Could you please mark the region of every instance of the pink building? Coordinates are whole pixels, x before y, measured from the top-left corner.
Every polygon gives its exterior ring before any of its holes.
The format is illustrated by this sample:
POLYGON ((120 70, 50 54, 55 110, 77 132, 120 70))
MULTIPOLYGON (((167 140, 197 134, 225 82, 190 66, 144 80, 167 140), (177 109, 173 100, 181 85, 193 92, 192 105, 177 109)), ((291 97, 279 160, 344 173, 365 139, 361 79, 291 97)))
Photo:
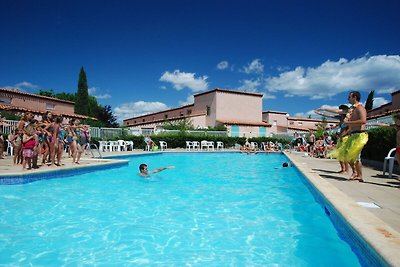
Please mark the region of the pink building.
MULTIPOLYGON (((270 133, 275 134, 287 134, 291 135, 295 132, 301 132, 303 133, 308 132, 311 130, 317 130, 317 127, 323 120, 307 118, 291 117, 290 118, 288 112, 270 111, 264 111, 263 114, 263 120, 271 124, 270 133)), ((338 120, 326 120, 327 123, 326 128, 334 128, 338 124, 338 120)))
POLYGON ((168 120, 173 121, 185 118, 189 119, 195 128, 201 128, 214 127, 221 124, 226 126, 230 136, 246 136, 250 137, 257 136, 266 136, 268 132, 267 129, 271 125, 262 121, 262 94, 222 89, 216 89, 194 95, 194 103, 190 105, 149 114, 128 119, 123 120, 124 126, 134 128, 138 127, 142 129, 154 129, 168 120))
POLYGON ((390 115, 391 112, 395 112, 399 110, 400 108, 400 90, 399 90, 392 93, 391 92, 392 101, 381 106, 373 109, 367 112, 367 116, 373 118, 375 118, 381 116, 385 116, 390 115))
POLYGON ((71 101, 68 101, 50 97, 27 93, 19 90, 15 90, 0 88, 0 110, 4 110, 24 112, 28 111, 37 114, 43 114, 49 111, 53 112, 55 114, 62 115, 66 117, 75 118, 89 118, 85 116, 74 113, 74 107, 75 103, 71 101))

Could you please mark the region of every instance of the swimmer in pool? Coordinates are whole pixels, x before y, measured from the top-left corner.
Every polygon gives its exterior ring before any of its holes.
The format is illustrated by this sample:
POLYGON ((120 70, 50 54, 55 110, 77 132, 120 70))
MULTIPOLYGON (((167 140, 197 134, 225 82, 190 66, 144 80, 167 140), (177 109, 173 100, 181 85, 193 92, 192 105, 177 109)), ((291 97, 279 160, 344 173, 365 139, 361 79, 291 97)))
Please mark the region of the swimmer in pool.
POLYGON ((170 166, 158 168, 152 171, 150 171, 148 170, 148 166, 145 164, 140 164, 139 169, 140 172, 137 174, 144 177, 148 177, 151 175, 149 174, 155 173, 168 169, 175 168, 175 166, 170 166))

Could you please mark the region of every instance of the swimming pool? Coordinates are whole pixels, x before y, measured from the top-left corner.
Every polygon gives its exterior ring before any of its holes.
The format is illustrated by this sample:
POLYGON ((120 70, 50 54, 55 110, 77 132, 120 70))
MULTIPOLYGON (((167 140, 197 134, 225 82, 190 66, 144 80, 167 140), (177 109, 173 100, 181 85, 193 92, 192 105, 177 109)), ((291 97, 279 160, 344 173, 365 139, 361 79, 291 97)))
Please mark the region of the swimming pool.
POLYGON ((176 153, 129 157, 130 165, 111 170, 103 170, 76 175, 62 179, 43 180, 24 185, 0 187, 0 264, 32 265, 50 265, 75 264, 173 266, 189 265, 236 266, 358 266, 365 260, 357 258, 349 244, 343 241, 324 210, 307 188, 304 178, 295 168, 279 168, 286 157, 280 154, 264 154, 250 155, 235 153, 176 153), (177 168, 158 173, 147 179, 136 175, 139 163, 147 163, 150 169, 170 165, 177 168))

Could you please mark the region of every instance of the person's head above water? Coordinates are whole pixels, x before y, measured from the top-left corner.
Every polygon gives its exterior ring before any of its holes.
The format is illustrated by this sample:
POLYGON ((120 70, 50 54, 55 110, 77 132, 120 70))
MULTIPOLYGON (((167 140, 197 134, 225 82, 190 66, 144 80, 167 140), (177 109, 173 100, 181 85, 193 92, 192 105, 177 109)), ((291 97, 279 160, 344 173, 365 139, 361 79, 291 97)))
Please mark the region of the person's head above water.
POLYGON ((146 164, 141 164, 140 163, 139 168, 140 173, 146 173, 148 169, 146 164))
POLYGON ((284 162, 282 165, 282 167, 288 167, 289 165, 289 163, 288 162, 284 162))

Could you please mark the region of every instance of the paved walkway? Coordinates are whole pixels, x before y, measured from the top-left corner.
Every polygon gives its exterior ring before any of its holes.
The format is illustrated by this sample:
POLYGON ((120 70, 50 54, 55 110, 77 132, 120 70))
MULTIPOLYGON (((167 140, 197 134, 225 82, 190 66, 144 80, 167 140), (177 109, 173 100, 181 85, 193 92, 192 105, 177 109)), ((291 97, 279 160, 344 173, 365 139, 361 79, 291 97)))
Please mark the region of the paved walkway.
POLYGON ((309 157, 305 157, 303 153, 290 153, 290 156, 294 157, 299 164, 307 166, 310 170, 310 172, 314 172, 344 193, 356 202, 372 203, 379 207, 377 208, 368 208, 366 209, 385 222, 398 232, 400 233, 400 186, 399 175, 394 175, 390 180, 387 176, 387 172, 384 177, 381 170, 372 167, 364 166, 363 171, 364 184, 356 181, 349 182, 348 179, 351 173, 347 175, 343 175, 336 173, 341 168, 336 160, 328 159, 322 159, 309 157))

